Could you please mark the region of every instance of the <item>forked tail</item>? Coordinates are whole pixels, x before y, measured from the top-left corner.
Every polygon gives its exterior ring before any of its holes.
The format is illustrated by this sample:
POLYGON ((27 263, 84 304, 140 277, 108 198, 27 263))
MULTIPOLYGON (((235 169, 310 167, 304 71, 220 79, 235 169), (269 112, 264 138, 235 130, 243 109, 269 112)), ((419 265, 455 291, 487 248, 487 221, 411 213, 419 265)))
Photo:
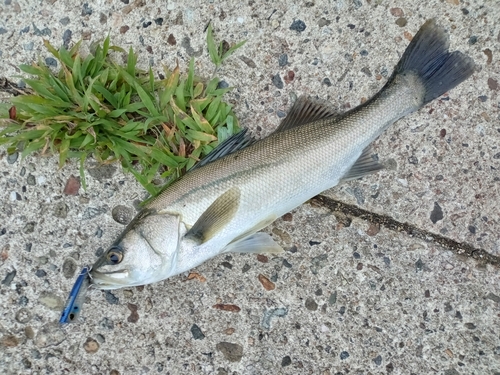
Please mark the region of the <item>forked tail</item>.
POLYGON ((440 96, 465 80, 473 74, 475 65, 471 58, 458 51, 449 52, 449 37, 443 28, 437 25, 434 18, 425 22, 410 43, 396 67, 393 76, 407 72, 412 72, 418 75, 425 89, 423 104, 427 103, 440 96))

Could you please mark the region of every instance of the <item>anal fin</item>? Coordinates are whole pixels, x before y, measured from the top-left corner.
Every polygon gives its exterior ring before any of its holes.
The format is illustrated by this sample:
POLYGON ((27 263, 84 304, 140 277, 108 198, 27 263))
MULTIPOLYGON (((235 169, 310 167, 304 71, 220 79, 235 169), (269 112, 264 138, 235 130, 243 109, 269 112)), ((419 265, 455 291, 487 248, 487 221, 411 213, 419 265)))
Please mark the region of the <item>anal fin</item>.
POLYGON ((341 180, 343 182, 363 177, 364 176, 378 171, 384 168, 383 166, 372 158, 373 152, 370 145, 363 150, 361 155, 353 165, 349 171, 345 174, 341 180))

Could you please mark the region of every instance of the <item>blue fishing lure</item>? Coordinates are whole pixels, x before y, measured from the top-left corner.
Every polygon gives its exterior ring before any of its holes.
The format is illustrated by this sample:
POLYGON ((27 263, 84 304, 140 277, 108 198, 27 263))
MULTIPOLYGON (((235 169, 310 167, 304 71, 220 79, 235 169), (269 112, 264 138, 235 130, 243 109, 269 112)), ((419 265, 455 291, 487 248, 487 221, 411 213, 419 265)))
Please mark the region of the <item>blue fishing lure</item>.
POLYGON ((71 291, 59 321, 62 324, 75 322, 80 314, 85 298, 86 292, 90 284, 89 267, 84 267, 78 277, 71 291))

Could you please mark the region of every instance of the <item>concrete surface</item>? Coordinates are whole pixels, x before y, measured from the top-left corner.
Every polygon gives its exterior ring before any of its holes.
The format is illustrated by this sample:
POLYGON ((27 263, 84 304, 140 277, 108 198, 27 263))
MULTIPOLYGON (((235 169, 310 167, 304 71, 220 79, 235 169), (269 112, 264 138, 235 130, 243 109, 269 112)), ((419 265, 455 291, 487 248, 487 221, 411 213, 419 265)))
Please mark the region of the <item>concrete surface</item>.
POLYGON ((212 20, 216 36, 232 43, 247 38, 247 44, 224 64, 218 75, 235 88, 228 96, 243 125, 262 136, 272 131, 285 114, 293 94, 317 95, 344 110, 357 105, 380 89, 411 38, 425 20, 434 16, 450 32, 452 48, 468 53, 477 63, 477 73, 458 88, 393 126, 375 144, 375 150, 389 168, 377 174, 324 193, 328 197, 410 225, 424 234, 417 237, 378 225, 355 215, 345 216, 316 201, 304 205, 267 228, 288 251, 280 258, 238 254, 218 257, 196 268, 191 279, 187 273, 157 284, 108 292, 92 291, 88 296, 81 323, 61 328, 57 323, 61 308, 74 281, 77 270, 95 260, 123 228, 112 219, 111 209, 119 204, 133 207, 133 202, 146 196, 140 186, 120 169, 104 171, 88 162, 88 190, 71 197, 62 193, 67 180, 79 171, 75 162, 58 171, 56 157, 8 158, 5 149, 0 150, 0 308, 0 369, 7 374, 335 374, 500 374, 500 271, 492 262, 471 259, 433 241, 433 234, 490 254, 497 261, 500 254, 500 154, 499 93, 500 9, 496 1, 381 1, 377 0, 286 2, 238 1, 99 1, 91 2, 2 0, 0 7, 0 75, 17 82, 17 65, 49 56, 41 44, 44 37, 57 46, 83 39, 86 47, 110 34, 114 44, 138 50, 143 67, 152 63, 156 72, 178 59, 184 68, 194 53, 199 74, 209 76, 213 70, 205 48, 205 25, 212 20))

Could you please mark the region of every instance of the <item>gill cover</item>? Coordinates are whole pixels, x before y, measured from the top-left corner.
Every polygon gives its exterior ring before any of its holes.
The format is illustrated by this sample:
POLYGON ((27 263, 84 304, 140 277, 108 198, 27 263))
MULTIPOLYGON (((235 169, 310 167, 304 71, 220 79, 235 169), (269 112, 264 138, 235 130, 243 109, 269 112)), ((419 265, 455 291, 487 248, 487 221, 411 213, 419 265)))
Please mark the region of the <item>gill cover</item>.
POLYGON ((97 260, 91 271, 92 281, 98 288, 105 289, 119 288, 123 286, 140 285, 151 283, 167 278, 175 268, 181 235, 180 230, 180 216, 172 213, 159 213, 154 210, 144 210, 138 214, 122 233, 115 243, 97 260))

